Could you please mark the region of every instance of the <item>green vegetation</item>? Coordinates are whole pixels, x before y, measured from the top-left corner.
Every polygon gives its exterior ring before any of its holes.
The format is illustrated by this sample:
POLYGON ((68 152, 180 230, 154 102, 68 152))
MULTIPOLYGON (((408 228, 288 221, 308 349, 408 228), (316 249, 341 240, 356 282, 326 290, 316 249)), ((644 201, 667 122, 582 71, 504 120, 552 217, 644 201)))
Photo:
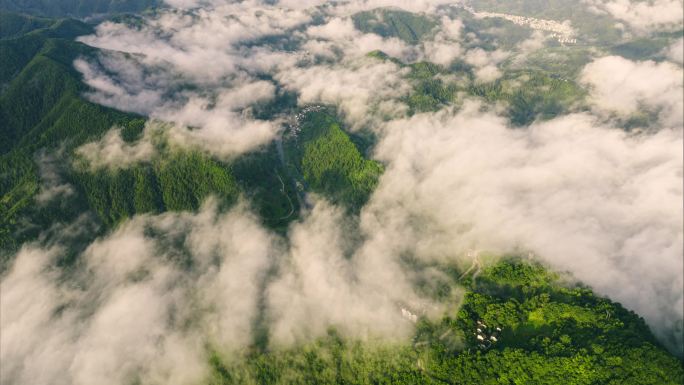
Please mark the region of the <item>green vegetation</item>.
POLYGON ((232 163, 232 169, 241 190, 252 204, 266 225, 284 233, 288 224, 299 217, 300 206, 296 189, 292 181, 289 170, 280 162, 275 142, 265 148, 242 156, 232 163))
POLYGON ((12 12, 54 17, 85 17, 108 13, 115 13, 138 12, 154 6, 161 3, 157 0, 0 0, 0 10, 12 12))
POLYGON ((199 153, 178 151, 156 159, 151 164, 143 163, 127 169, 100 169, 94 172, 87 170, 75 175, 73 183, 81 186, 90 205, 105 224, 112 226, 136 214, 147 213, 157 213, 165 211, 197 210, 208 195, 216 195, 224 206, 228 206, 237 200, 238 190, 234 177, 227 167, 199 153))
POLYGON ((413 92, 404 100, 409 106, 410 113, 415 113, 431 111, 435 111, 444 106, 452 103, 456 101, 457 93, 463 88, 452 84, 447 84, 437 75, 443 75, 448 73, 442 67, 428 62, 419 62, 410 65, 411 70, 409 77, 413 84, 413 92))
POLYGON ((34 22, 32 18, 17 15, 4 17, 0 20, 14 26, 7 30, 3 24, 0 29, 6 31, 31 30, 24 35, 0 39, 0 53, 3 58, 0 74, 0 259, 4 258, 25 241, 38 235, 40 228, 48 228, 51 223, 60 222, 71 217, 51 206, 40 207, 33 203, 40 186, 39 167, 36 161, 37 151, 69 154, 76 146, 99 137, 114 125, 126 126, 139 119, 135 116, 90 103, 80 96, 86 90, 72 64, 77 57, 92 55, 93 51, 84 45, 73 41, 74 37, 87 33, 92 30, 90 26, 73 20, 56 20, 50 23, 42 21, 34 22), (16 28, 17 24, 32 26, 16 28))
POLYGON ((530 70, 544 71, 544 72, 568 79, 575 79, 579 74, 586 64, 592 61, 594 56, 590 48, 578 46, 566 46, 564 47, 547 47, 534 52, 528 55, 524 63, 524 68, 530 70))
POLYGON ((388 9, 382 8, 371 11, 357 13, 352 17, 355 27, 359 30, 366 33, 374 33, 384 37, 396 37, 410 44, 414 44, 418 42, 425 36, 429 34, 437 25, 435 21, 425 16, 395 9, 388 9))
POLYGON ((574 81, 537 71, 510 71, 492 84, 472 85, 469 91, 470 93, 481 97, 490 102, 503 101, 508 107, 508 113, 511 123, 516 126, 525 126, 537 119, 547 120, 580 107, 586 92, 574 81))
POLYGON ((302 123, 298 134, 287 143, 287 156, 293 161, 296 174, 302 175, 305 182, 314 192, 320 193, 335 202, 344 204, 353 209, 359 209, 366 201, 376 186, 379 178, 383 171, 382 165, 374 161, 365 159, 357 147, 347 134, 341 128, 338 121, 332 116, 324 112, 309 112, 302 123))
MULTIPOLYGON (((476 281, 466 280, 469 287, 464 303, 455 318, 446 317, 441 321, 440 327, 454 327, 463 332, 467 345, 474 347, 456 355, 443 355, 446 348, 433 338, 427 350, 429 371, 442 378, 469 378, 462 383, 493 383, 496 378, 503 378, 509 383, 625 384, 678 384, 684 379, 682 363, 667 353, 657 342, 642 319, 618 304, 594 295, 591 290, 579 286, 573 287, 560 284, 560 277, 531 262, 511 258, 485 269, 476 281), (478 319, 490 328, 502 327, 498 340, 487 349, 480 348, 475 332, 478 319), (649 357, 645 361, 637 357, 649 357)), ((435 331, 442 331, 435 325, 426 325, 426 335, 435 336, 435 331)))
MULTIPOLYGON (((137 213, 157 213, 169 210, 196 210, 208 195, 216 195, 226 208, 234 203, 241 188, 252 201, 267 225, 283 230, 289 222, 297 218, 299 209, 293 186, 279 161, 274 148, 255 152, 235 161, 236 178, 227 165, 193 152, 166 153, 149 164, 140 164, 126 170, 104 169, 92 172, 85 168, 71 169, 71 159, 74 148, 99 138, 113 126, 121 127, 121 137, 130 144, 140 138, 146 120, 137 116, 120 112, 88 102, 82 95, 87 89, 72 64, 77 57, 90 57, 96 51, 72 40, 76 37, 93 31, 89 25, 73 20, 56 20, 2 13, 2 32, 9 37, 0 39, 0 52, 4 59, 0 71, 0 260, 4 261, 24 242, 34 238, 53 224, 76 218, 80 213, 90 210, 95 212, 106 230, 137 213), (62 204, 50 203, 37 205, 35 199, 41 188, 40 168, 36 161, 38 151, 61 154, 63 178, 75 187, 76 196, 62 204)), ((258 106, 258 114, 272 114, 274 106, 258 106)), ((278 99, 279 103, 291 102, 291 96, 285 95, 278 99)))
POLYGON ((641 37, 617 45, 611 48, 612 53, 619 55, 632 60, 658 59, 662 59, 663 55, 663 51, 673 43, 675 39, 683 35, 679 33, 672 36, 641 37))
MULTIPOLYGON (((331 329, 326 337, 293 348, 249 353, 241 357, 223 357, 215 352, 211 358, 212 375, 207 383, 213 385, 236 384, 555 384, 672 384, 680 384, 684 378, 682 363, 668 353, 657 343, 642 319, 618 304, 597 296, 584 287, 562 285, 560 277, 533 263, 516 259, 507 259, 484 270, 477 280, 467 277, 463 283, 467 286, 464 302, 459 311, 434 322, 423 318, 418 321, 415 336, 411 344, 383 344, 371 341, 363 342, 346 340, 331 329), (498 340, 483 348, 475 336, 477 327, 492 330, 501 328, 498 340)), ((496 333, 484 331, 485 336, 496 333)))
POLYGON ((103 170, 71 169, 73 150, 86 142, 98 139, 113 126, 120 126, 122 138, 129 143, 139 139, 146 120, 137 116, 120 112, 88 102, 81 96, 87 89, 72 64, 76 58, 94 55, 91 48, 73 41, 74 37, 93 31, 90 26, 73 20, 47 21, 26 16, 9 15, 1 19, 13 28, 2 31, 31 30, 22 36, 0 39, 0 53, 4 53, 0 80, 3 84, 0 95, 0 261, 4 261, 24 242, 38 236, 40 232, 53 224, 76 218, 79 214, 89 210, 94 211, 107 229, 137 213, 156 213, 168 210, 196 210, 208 195, 217 195, 224 206, 230 206, 238 196, 238 185, 228 166, 194 152, 179 152, 167 153, 150 164, 141 164, 126 170, 103 170), (58 153, 61 158, 62 178, 75 187, 76 196, 62 204, 51 202, 35 204, 42 185, 37 155, 39 151, 43 153, 58 153))
POLYGON ((470 2, 476 11, 497 12, 559 21, 570 20, 572 25, 579 33, 580 41, 598 45, 610 44, 619 41, 621 37, 621 31, 615 27, 616 20, 605 14, 600 14, 590 11, 587 6, 579 0, 475 0, 470 2))
POLYGON ((416 352, 409 346, 386 345, 355 341, 345 341, 334 330, 330 330, 328 336, 292 349, 275 351, 270 353, 256 353, 249 355, 238 361, 221 358, 219 354, 214 353, 210 361, 212 372, 211 378, 207 381, 207 385, 268 384, 362 384, 366 385, 377 384, 440 384, 418 368, 416 352))
MULTIPOLYGON (((154 159, 122 169, 115 166, 93 170, 86 164, 73 164, 75 148, 101 137, 113 126, 121 127, 121 136, 128 144, 141 140, 146 119, 87 102, 81 95, 88 90, 72 64, 77 57, 91 57, 97 52, 73 39, 93 31, 90 25, 72 20, 55 20, 0 12, 0 208, 0 273, 6 261, 23 243, 49 233, 62 224, 77 224, 85 212, 94 214, 82 245, 136 214, 198 209, 208 196, 217 196, 222 210, 232 206, 243 193, 266 225, 283 233, 299 215, 302 191, 313 191, 357 213, 377 186, 384 167, 367 156, 374 139, 372 135, 346 132, 335 115, 321 108, 299 113, 298 125, 289 131, 282 144, 276 141, 226 164, 200 152, 160 146, 154 159), (36 199, 46 186, 44 164, 46 153, 57 158, 59 178, 71 188, 68 196, 46 201, 36 199)), ((265 319, 253 350, 235 357, 212 351, 208 384, 678 384, 684 380, 683 364, 660 346, 641 317, 580 285, 566 285, 563 277, 527 260, 507 259, 484 269, 481 274, 460 279, 462 272, 450 267, 430 266, 445 272, 443 280, 415 283, 418 291, 454 309, 454 291, 466 288, 459 310, 450 310, 437 319, 419 318, 411 343, 348 340, 331 328, 327 336, 289 348, 269 347, 265 319), (485 345, 476 336, 480 321, 492 336, 496 327, 503 329, 485 345)), ((458 104, 463 94, 507 107, 512 124, 520 127, 583 107, 584 91, 572 79, 589 57, 587 48, 551 47, 529 56, 523 70, 507 67, 501 79, 485 84, 474 82, 473 68, 457 60, 448 69, 425 61, 406 65, 376 50, 368 55, 379 60, 391 60, 410 69, 408 76, 414 91, 404 99, 413 114, 458 104)), ((432 19, 402 11, 383 9, 354 15, 354 23, 358 29, 417 43, 437 26, 432 19)), ((0 1, 0 6, 40 14, 87 14, 142 9, 157 1, 0 1)), ((486 49, 494 49, 497 42, 510 47, 530 35, 529 31, 502 20, 467 20, 466 32, 475 31, 486 49)), ((568 17, 586 33, 603 33, 605 17, 595 15, 575 23, 585 12, 551 13, 542 12, 560 2, 506 1, 506 10, 547 18, 568 17)), ((639 39, 615 45, 613 34, 595 39, 606 42, 605 49, 629 57, 657 56, 671 38, 639 39)), ((253 106, 253 115, 268 120, 297 108, 296 95, 279 89, 274 101, 253 106)), ((81 252, 70 244, 59 263, 66 265, 81 252)), ((645 114, 633 117, 635 126, 653 118, 645 114)), ((479 1, 495 10, 504 2, 479 1)), ((121 17, 132 24, 138 19, 121 17)))
MULTIPOLYGON (((408 78, 413 82, 413 92, 403 100, 408 104, 410 113, 435 111, 447 105, 459 103, 459 95, 477 96, 491 103, 505 103, 512 124, 516 126, 525 126, 537 119, 546 120, 581 107, 586 91, 573 81, 541 70, 507 70, 501 78, 489 83, 474 82, 472 73, 469 68, 455 65, 449 70, 435 64, 426 62, 420 62, 409 65, 411 69, 408 78), (443 76, 452 74, 465 76, 464 81, 446 83, 443 76)), ((378 53, 375 57, 383 58, 378 53)))
POLYGON ((463 24, 462 36, 471 35, 478 39, 464 42, 467 48, 481 48, 487 50, 503 49, 506 50, 515 50, 517 45, 532 36, 532 30, 525 26, 518 25, 510 21, 500 18, 476 18, 469 12, 463 9, 457 8, 451 10, 453 16, 457 17, 463 24))
POLYGON ((43 18, 33 17, 0 11, 0 35, 0 39, 3 39, 17 37, 28 33, 35 30, 48 27, 55 22, 54 20, 43 18))

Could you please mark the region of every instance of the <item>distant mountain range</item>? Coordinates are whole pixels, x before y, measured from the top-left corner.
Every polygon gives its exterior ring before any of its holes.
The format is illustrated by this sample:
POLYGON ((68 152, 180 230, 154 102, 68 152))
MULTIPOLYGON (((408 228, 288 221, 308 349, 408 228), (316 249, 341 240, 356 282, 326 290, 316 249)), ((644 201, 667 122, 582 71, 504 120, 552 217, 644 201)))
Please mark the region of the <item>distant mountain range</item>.
POLYGON ((159 0, 0 0, 0 10, 34 15, 56 17, 62 17, 66 16, 80 18, 85 18, 96 15, 112 13, 119 13, 138 12, 157 5, 162 2, 159 0))

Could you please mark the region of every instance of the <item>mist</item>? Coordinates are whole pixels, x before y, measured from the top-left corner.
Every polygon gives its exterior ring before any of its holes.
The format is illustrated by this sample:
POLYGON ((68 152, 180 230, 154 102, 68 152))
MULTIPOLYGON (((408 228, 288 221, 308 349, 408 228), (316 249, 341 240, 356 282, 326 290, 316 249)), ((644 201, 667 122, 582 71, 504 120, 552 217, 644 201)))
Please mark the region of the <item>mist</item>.
POLYGON ((207 358, 213 352, 238 355, 255 344, 260 328, 267 327, 274 348, 285 347, 326 335, 330 327, 335 327, 341 335, 356 339, 404 341, 410 337, 414 325, 400 314, 403 305, 425 316, 439 314, 439 306, 415 293, 410 278, 421 272, 404 270, 396 256, 350 238, 341 211, 321 201, 300 222, 293 224, 289 237, 285 239, 262 227, 242 203, 228 213, 217 212, 216 202, 210 199, 199 212, 137 217, 122 225, 112 234, 97 239, 80 255, 78 265, 68 271, 53 268, 54 264, 67 250, 59 245, 47 248, 34 244, 24 245, 2 282, 2 378, 10 383, 59 384, 119 384, 134 381, 156 384, 181 384, 201 381, 207 374, 207 358))
MULTIPOLYGON (((280 232, 265 227, 243 195, 227 213, 210 197, 199 211, 135 216, 107 234, 98 234, 77 256, 73 269, 55 267, 69 252, 70 227, 54 230, 55 239, 24 244, 0 283, 1 377, 11 384, 188 384, 207 378, 209 357, 214 351, 229 356, 249 352, 267 335, 269 349, 287 348, 325 335, 331 327, 352 340, 408 342, 416 330, 413 321, 402 316, 402 308, 432 320, 458 308, 463 291, 434 266, 468 265, 473 251, 494 256, 529 255, 644 317, 661 342, 677 353, 684 342, 684 222, 682 40, 666 48, 663 60, 638 61, 595 51, 575 80, 586 92, 587 109, 514 129, 501 108, 474 97, 459 99, 458 105, 411 116, 405 100, 413 88, 405 65, 366 56, 376 48, 407 64, 428 60, 446 67, 459 60, 472 67, 473 78, 460 85, 488 84, 502 77, 502 64, 543 48, 544 38, 538 33, 518 46, 518 50, 468 48, 463 22, 446 11, 448 1, 268 1, 165 0, 170 8, 145 17, 140 25, 106 22, 78 41, 102 50, 72 63, 90 89, 84 94, 90 101, 150 118, 140 138, 130 144, 121 139, 119 126, 75 151, 90 168, 125 168, 155 158, 159 137, 175 146, 194 148, 228 162, 263 148, 283 135, 285 115, 258 117, 255 111, 291 91, 300 107, 317 104, 333 106, 349 131, 373 133, 378 141, 368 154, 386 169, 369 201, 355 214, 311 193, 299 219, 280 232), (436 22, 437 28, 416 44, 355 29, 352 14, 390 5, 426 15, 436 22), (437 301, 418 288, 417 281, 452 283, 449 301, 437 301), (650 113, 648 125, 626 128, 625 120, 650 113), (417 266, 407 266, 406 257, 415 260, 417 266)), ((643 33, 681 27, 671 10, 682 1, 641 2, 592 0, 584 2, 643 33)), ((73 187, 56 177, 47 157, 43 163, 41 201, 75 193, 73 187)))
POLYGON ((683 310, 682 249, 682 129, 663 129, 652 135, 631 135, 620 129, 603 126, 595 116, 581 114, 570 115, 534 125, 525 130, 510 130, 503 118, 481 112, 478 103, 473 103, 456 113, 449 111, 421 115, 388 123, 375 155, 389 165, 364 213, 392 242, 397 251, 407 250, 427 260, 448 260, 471 249, 496 254, 531 252, 560 271, 569 271, 578 280, 645 317, 658 335, 673 348, 681 347, 683 310))

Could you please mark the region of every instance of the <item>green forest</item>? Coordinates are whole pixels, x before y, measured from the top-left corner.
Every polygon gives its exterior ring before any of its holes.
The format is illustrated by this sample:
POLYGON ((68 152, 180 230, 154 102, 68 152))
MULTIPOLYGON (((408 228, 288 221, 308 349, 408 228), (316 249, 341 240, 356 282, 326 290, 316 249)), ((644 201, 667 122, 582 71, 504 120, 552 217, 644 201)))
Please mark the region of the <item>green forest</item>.
MULTIPOLYGON (((296 187, 290 181, 296 177, 313 190, 358 211, 373 190, 382 171, 381 165, 364 157, 333 115, 313 113, 304 124, 302 137, 286 144, 289 167, 280 163, 275 143, 226 163, 192 151, 163 151, 154 160, 126 169, 106 169, 92 170, 86 165, 65 167, 63 176, 77 188, 77 195, 67 210, 72 217, 85 208, 93 211, 101 222, 105 231, 136 214, 170 211, 197 210, 209 195, 219 197, 225 210, 236 202, 240 193, 248 198, 267 226, 282 231, 300 215, 296 187)), ((3 63, 0 81, 0 129, 3 133, 0 143, 0 247, 4 260, 25 241, 35 238, 40 228, 51 222, 65 219, 65 210, 55 211, 55 207, 36 207, 33 201, 40 188, 40 167, 37 161, 37 150, 59 152, 69 166, 76 147, 100 137, 112 127, 120 127, 122 138, 131 144, 138 140, 145 123, 144 118, 93 104, 84 98, 85 86, 71 63, 77 58, 97 54, 90 48, 72 39, 92 31, 90 25, 69 19, 54 20, 1 12, 5 37, 0 40, 0 51, 7 60, 3 63)))
POLYGON ((505 105, 512 124, 516 126, 526 126, 537 120, 548 120, 564 113, 587 109, 583 102, 587 92, 573 80, 564 77, 556 71, 541 69, 510 69, 502 77, 490 82, 483 83, 474 81, 474 75, 471 67, 464 63, 457 63, 448 69, 430 62, 418 62, 407 65, 386 55, 381 51, 373 51, 367 56, 380 60, 390 60, 410 70, 407 77, 413 85, 413 91, 401 100, 408 105, 410 114, 434 111, 449 105, 459 105, 465 97, 477 97, 489 103, 501 103, 505 105), (469 78, 470 82, 454 83, 444 82, 443 77, 452 74, 463 74, 469 78))
POLYGON ((371 32, 386 37, 395 37, 409 43, 417 43, 425 36, 432 32, 437 25, 435 21, 427 17, 400 10, 392 9, 377 9, 373 11, 361 12, 353 15, 352 17, 355 27, 361 31, 369 33, 371 32))
MULTIPOLYGON (((255 214, 260 224, 286 245, 288 231, 303 220, 317 195, 344 209, 346 215, 356 221, 386 172, 392 168, 372 158, 373 144, 379 139, 366 127, 353 131, 343 112, 334 105, 298 104, 296 92, 278 90, 272 103, 249 106, 250 119, 287 121, 277 139, 232 158, 220 158, 200 148, 171 145, 164 130, 153 157, 121 167, 114 165, 96 167, 78 154, 78 147, 100 139, 112 129, 129 145, 142 141, 149 117, 109 108, 87 100, 89 88, 73 65, 76 58, 95 59, 101 52, 75 40, 94 31, 94 24, 76 19, 101 14, 139 12, 158 5, 159 1, 0 0, 0 211, 0 277, 7 273, 19 249, 30 242, 48 247, 52 229, 74 223, 85 229, 58 260, 59 268, 76 269, 81 252, 94 240, 110 234, 135 215, 171 212, 196 212, 213 196, 223 214, 242 202, 255 214), (40 197, 53 173, 70 189, 60 199, 44 202, 40 197)), ((254 384, 460 384, 676 385, 684 383, 684 361, 667 350, 641 316, 600 295, 549 266, 518 256, 495 256, 475 272, 447 262, 429 265, 445 278, 416 284, 423 294, 451 309, 435 319, 419 313, 411 341, 394 342, 345 336, 332 324, 325 336, 287 347, 275 347, 258 341, 236 354, 209 343, 205 345, 210 372, 205 385, 254 384)), ((558 47, 547 47, 528 57, 525 69, 504 62, 502 76, 492 82, 477 82, 474 67, 457 58, 449 67, 422 60, 403 62, 377 49, 362 60, 392 61, 401 68, 411 91, 396 98, 406 106, 406 116, 437 111, 446 107, 458 109, 467 98, 500 107, 511 129, 520 130, 536 122, 549 120, 566 113, 590 111, 587 89, 576 80, 577 71, 589 58, 586 46, 560 51, 558 47), (560 52, 566 55, 556 61, 546 60, 560 52)), ((495 10, 506 9, 552 18, 562 11, 581 30, 603 35, 596 43, 605 51, 629 57, 658 57, 675 34, 618 42, 603 16, 570 9, 559 2, 552 13, 539 1, 477 1, 473 3, 495 10)), ((432 35, 439 23, 428 16, 392 9, 359 12, 351 18, 357 29, 415 44, 432 35)), ((499 33, 506 34, 509 48, 529 37, 529 32, 505 23, 465 17, 465 33, 477 31, 483 45, 491 49, 499 33)), ((280 87, 273 77, 258 75, 280 87)))
POLYGON ((93 171, 87 169, 74 174, 74 182, 81 186, 91 207, 105 224, 112 227, 136 214, 159 213, 169 211, 198 210, 205 199, 210 195, 216 195, 224 206, 228 207, 237 200, 238 186, 229 168, 197 152, 184 152, 180 151, 165 156, 150 163, 137 165, 131 168, 111 170, 105 168, 93 171))
MULTIPOLYGON (((484 269, 479 276, 467 275, 459 281, 467 287, 463 303, 458 311, 446 314, 437 322, 420 317, 411 345, 405 345, 376 341, 347 340, 332 328, 325 337, 292 349, 247 352, 241 360, 225 357, 215 350, 211 359, 213 374, 207 384, 215 385, 234 384, 514 384, 592 384, 675 385, 684 382, 684 369, 680 360, 669 355, 651 334, 643 319, 610 300, 596 296, 586 287, 561 285, 561 277, 538 264, 510 256, 484 269), (477 328, 485 329, 482 334, 488 338, 499 336, 483 345, 477 338, 477 328)), ((452 279, 458 281, 460 272, 452 269, 452 279)))
POLYGON ((373 191, 383 170, 383 166, 378 162, 366 159, 347 133, 341 129, 340 123, 334 116, 324 112, 309 112, 301 124, 299 133, 291 137, 286 144, 287 155, 291 162, 295 174, 303 176, 303 181, 312 191, 322 194, 333 202, 342 204, 354 210, 360 209, 373 191))
POLYGON ((72 63, 78 56, 93 55, 93 50, 72 40, 77 36, 92 32, 92 26, 73 20, 47 20, 26 16, 3 14, 0 19, 9 25, 1 31, 9 36, 0 40, 0 56, 4 57, 0 77, 0 208, 0 249, 4 259, 25 241, 37 236, 36 232, 25 226, 26 222, 35 224, 35 230, 49 223, 63 219, 63 213, 35 206, 33 200, 39 189, 40 173, 37 157, 39 151, 70 153, 78 146, 101 136, 114 125, 125 126, 139 121, 139 117, 107 108, 89 102, 81 95, 86 89, 72 63))
POLYGON ((139 12, 161 4, 160 0, 0 0, 0 9, 5 11, 53 17, 86 17, 112 13, 139 12))

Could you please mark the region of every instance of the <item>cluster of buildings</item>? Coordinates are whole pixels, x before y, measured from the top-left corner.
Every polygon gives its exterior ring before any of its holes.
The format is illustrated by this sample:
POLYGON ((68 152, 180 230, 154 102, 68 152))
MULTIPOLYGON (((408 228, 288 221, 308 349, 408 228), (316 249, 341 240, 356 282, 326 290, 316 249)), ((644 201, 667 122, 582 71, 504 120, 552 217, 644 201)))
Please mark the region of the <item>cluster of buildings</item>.
POLYGON ((499 336, 502 330, 500 327, 490 328, 480 320, 477 320, 477 324, 476 333, 475 333, 479 348, 483 350, 489 349, 491 346, 499 341, 499 336))
POLYGON ((324 106, 320 105, 312 105, 304 108, 298 113, 294 117, 293 121, 290 123, 290 127, 292 134, 296 136, 300 130, 301 122, 306 118, 309 113, 314 112, 320 111, 324 109, 324 106))
POLYGON ((559 22, 552 20, 539 19, 535 18, 501 13, 487 12, 478 12, 468 5, 462 7, 474 15, 474 16, 483 18, 488 17, 502 18, 512 22, 517 25, 526 26, 533 29, 552 33, 551 37, 564 44, 574 44, 578 41, 574 36, 575 32, 568 24, 559 22))
POLYGON ((575 44, 577 43, 577 39, 570 36, 567 36, 554 33, 550 37, 555 38, 558 42, 565 44, 575 44))

